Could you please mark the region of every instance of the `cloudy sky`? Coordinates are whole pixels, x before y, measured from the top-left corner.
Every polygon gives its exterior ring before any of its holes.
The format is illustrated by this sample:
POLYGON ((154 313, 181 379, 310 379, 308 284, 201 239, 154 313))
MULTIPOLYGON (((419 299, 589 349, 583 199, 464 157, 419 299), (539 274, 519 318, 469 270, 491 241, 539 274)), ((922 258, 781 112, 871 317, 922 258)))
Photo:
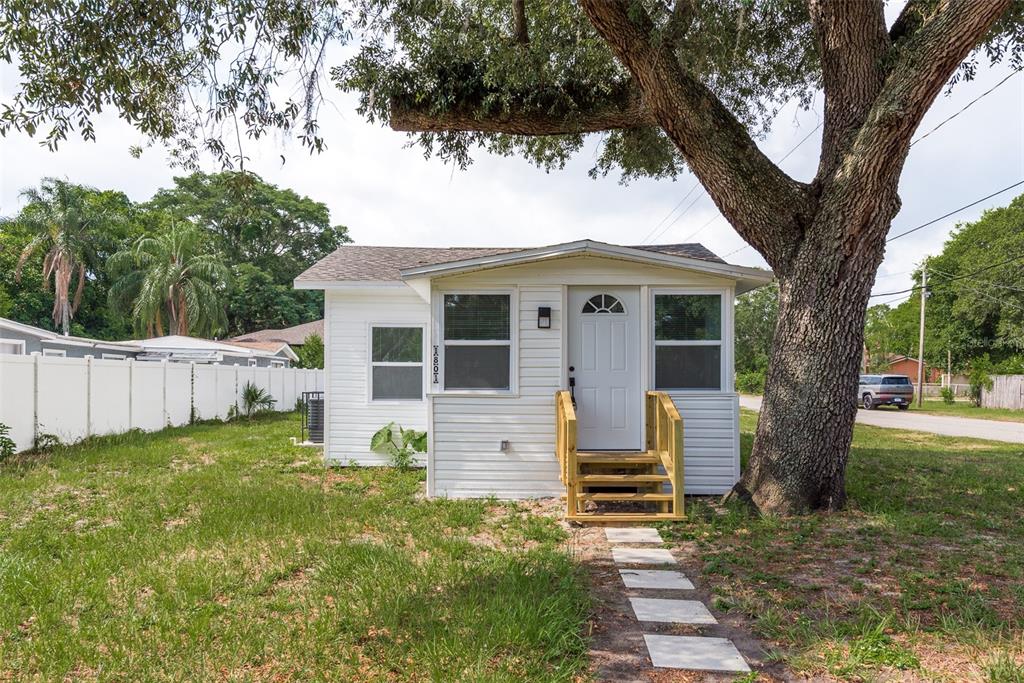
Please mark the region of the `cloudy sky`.
MULTIPOLYGON (((699 188, 680 204, 696 181, 690 174, 672 181, 644 181, 622 186, 614 176, 594 181, 586 175, 593 162, 593 144, 559 172, 545 173, 521 159, 476 154, 476 163, 463 172, 406 146, 405 136, 365 122, 356 114, 352 97, 336 92, 320 119, 329 150, 313 157, 293 141, 272 139, 245 145, 249 168, 268 180, 328 204, 334 222, 348 226, 352 238, 359 244, 438 246, 534 246, 586 238, 622 244, 699 241, 729 261, 749 265, 765 265, 718 214, 709 198, 699 188)), ((902 208, 891 235, 918 225, 1024 179, 1024 74, 1017 74, 912 148, 901 183, 902 208)), ((97 119, 97 142, 68 141, 54 154, 22 134, 0 139, 0 214, 9 215, 21 207, 20 191, 47 176, 58 176, 104 189, 119 189, 135 200, 144 200, 182 171, 168 167, 164 150, 150 147, 139 160, 129 156, 128 148, 145 140, 110 111, 97 119)), ((936 254, 955 223, 974 219, 986 208, 1006 204, 1024 185, 892 243, 876 281, 875 292, 897 291, 910 285, 909 272, 928 254, 936 254)), ((820 98, 812 111, 783 110, 769 137, 760 143, 769 158, 783 160, 783 169, 802 181, 814 176, 819 146, 820 98)), ((1006 68, 982 68, 974 81, 957 86, 949 96, 941 95, 918 132, 924 134, 1012 73, 1006 68)), ((0 67, 0 91, 6 100, 16 88, 16 72, 0 67)), ((875 299, 899 301, 902 295, 875 299)))

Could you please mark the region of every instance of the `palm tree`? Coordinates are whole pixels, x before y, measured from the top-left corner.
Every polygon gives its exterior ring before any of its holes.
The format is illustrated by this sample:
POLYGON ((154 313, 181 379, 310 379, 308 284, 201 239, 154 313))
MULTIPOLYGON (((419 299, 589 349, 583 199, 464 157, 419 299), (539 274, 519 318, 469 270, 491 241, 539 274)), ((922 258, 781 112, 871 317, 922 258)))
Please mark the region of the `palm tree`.
POLYGON ((130 309, 137 330, 149 336, 165 334, 164 320, 167 320, 167 334, 213 336, 227 327, 227 321, 223 302, 229 284, 230 272, 217 255, 208 249, 204 234, 190 222, 173 223, 156 235, 140 237, 130 249, 113 254, 107 266, 118 276, 109 291, 112 305, 130 309))
POLYGON ((52 281, 54 296, 52 316, 55 325, 60 327, 64 335, 68 335, 71 321, 81 302, 89 268, 95 264, 98 243, 105 237, 104 230, 118 217, 105 208, 103 204, 91 200, 95 193, 92 189, 55 178, 43 178, 39 188, 25 189, 20 195, 29 201, 24 209, 10 221, 34 235, 21 252, 15 270, 16 281, 20 282, 23 269, 31 257, 38 252, 44 252, 42 267, 44 289, 48 291, 52 281), (71 281, 77 273, 77 281, 74 296, 71 296, 71 281))

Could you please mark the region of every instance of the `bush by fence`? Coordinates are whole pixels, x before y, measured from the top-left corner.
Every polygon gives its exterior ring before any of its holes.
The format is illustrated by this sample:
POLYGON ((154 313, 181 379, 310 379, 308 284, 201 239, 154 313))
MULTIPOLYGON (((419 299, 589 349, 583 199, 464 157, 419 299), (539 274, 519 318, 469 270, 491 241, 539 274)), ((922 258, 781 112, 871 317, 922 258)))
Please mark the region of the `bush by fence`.
POLYGON ((53 435, 68 444, 94 435, 114 434, 136 429, 151 431, 187 424, 193 419, 226 419, 233 408, 238 410, 244 385, 249 382, 267 391, 275 399, 274 410, 291 411, 303 391, 323 390, 323 370, 271 368, 88 358, 45 357, 34 355, 0 355, 0 422, 12 428, 10 435, 19 451, 30 449, 40 435, 53 435))

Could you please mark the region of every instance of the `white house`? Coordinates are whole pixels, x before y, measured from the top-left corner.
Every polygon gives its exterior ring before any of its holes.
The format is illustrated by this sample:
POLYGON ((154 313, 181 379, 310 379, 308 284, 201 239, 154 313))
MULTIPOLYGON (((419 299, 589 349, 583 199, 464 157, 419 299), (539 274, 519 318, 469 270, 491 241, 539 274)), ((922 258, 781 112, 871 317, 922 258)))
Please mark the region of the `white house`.
POLYGON ((586 240, 531 249, 343 246, 295 279, 296 288, 325 290, 326 403, 325 458, 335 464, 383 464, 385 459, 369 450, 370 435, 387 422, 428 431, 427 486, 429 495, 460 497, 495 496, 511 498, 565 494, 556 457, 555 396, 560 389, 574 391, 579 451, 644 451, 647 391, 665 391, 685 422, 685 492, 707 494, 727 492, 739 476, 738 400, 733 381, 733 312, 735 296, 772 281, 769 271, 727 264, 698 243, 628 247, 586 240))

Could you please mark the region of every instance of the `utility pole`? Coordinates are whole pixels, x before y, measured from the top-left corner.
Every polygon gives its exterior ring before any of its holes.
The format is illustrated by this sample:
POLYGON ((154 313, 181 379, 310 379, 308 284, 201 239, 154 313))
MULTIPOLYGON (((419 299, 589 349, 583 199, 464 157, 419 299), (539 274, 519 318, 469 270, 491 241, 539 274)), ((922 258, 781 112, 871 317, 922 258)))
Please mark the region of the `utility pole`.
POLYGON ((917 378, 918 382, 917 403, 918 407, 923 407, 924 381, 924 351, 925 329, 925 310, 927 294, 927 256, 922 269, 922 280, 920 292, 920 312, 918 374, 917 378))

